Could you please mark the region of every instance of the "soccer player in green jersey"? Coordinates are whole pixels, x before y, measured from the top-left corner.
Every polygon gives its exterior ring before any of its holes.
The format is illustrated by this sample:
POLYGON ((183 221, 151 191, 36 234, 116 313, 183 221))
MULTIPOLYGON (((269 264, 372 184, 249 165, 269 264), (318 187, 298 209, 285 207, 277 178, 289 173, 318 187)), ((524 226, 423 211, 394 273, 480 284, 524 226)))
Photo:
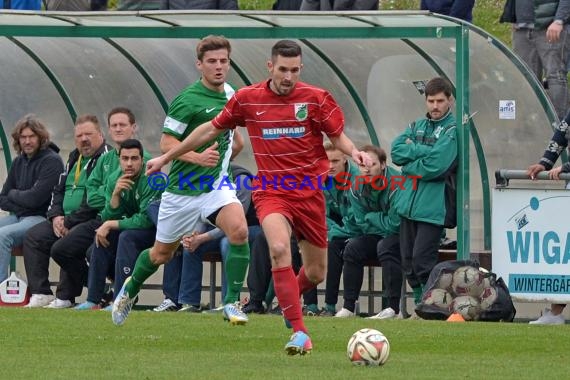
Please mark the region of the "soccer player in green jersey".
MULTIPOLYGON (((179 157, 173 162, 169 176, 169 184, 162 196, 158 219, 156 239, 153 247, 142 252, 137 260, 132 276, 126 280, 113 305, 112 318, 115 324, 120 325, 125 322, 143 282, 157 271, 158 267, 171 259, 184 234, 200 229, 201 224, 210 223, 222 229, 230 241, 230 250, 225 266, 228 288, 224 303, 224 318, 233 324, 245 324, 249 318, 241 310, 238 299, 249 261, 248 229, 242 205, 236 196, 235 187, 228 186, 229 163, 232 152, 233 131, 229 130, 219 135, 217 139, 179 157)), ((177 146, 199 125, 210 120, 220 112, 235 90, 225 82, 230 66, 231 47, 228 40, 219 36, 207 36, 198 43, 196 67, 202 74, 200 79, 183 90, 171 103, 164 125, 160 149, 165 152, 177 146)))

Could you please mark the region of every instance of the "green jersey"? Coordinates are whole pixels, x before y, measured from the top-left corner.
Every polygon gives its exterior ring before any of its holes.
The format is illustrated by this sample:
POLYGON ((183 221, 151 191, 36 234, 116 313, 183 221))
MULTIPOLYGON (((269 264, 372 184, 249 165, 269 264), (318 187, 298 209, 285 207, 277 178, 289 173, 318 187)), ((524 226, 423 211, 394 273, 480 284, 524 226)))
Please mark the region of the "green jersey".
MULTIPOLYGON (((183 90, 171 103, 163 128, 163 133, 173 136, 180 141, 184 140, 195 128, 212 119, 223 109, 227 101, 236 92, 228 83, 224 84, 224 92, 215 92, 205 87, 202 82, 199 80, 183 90)), ((233 131, 229 130, 219 135, 217 139, 220 159, 215 167, 204 167, 179 160, 173 161, 169 175, 169 185, 166 192, 182 195, 197 195, 209 192, 213 188, 218 188, 220 183, 226 182, 231 178, 229 174, 229 161, 232 151, 233 131)), ((210 142, 198 148, 196 152, 202 152, 214 142, 210 142)))

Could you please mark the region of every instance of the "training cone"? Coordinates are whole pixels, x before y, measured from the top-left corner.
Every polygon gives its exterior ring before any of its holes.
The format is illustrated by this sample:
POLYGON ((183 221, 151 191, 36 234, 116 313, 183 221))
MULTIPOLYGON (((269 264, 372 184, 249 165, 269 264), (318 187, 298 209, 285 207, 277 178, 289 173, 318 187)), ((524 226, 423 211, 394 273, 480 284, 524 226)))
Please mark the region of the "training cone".
POLYGON ((465 320, 461 314, 457 313, 454 313, 450 315, 447 320, 449 322, 465 322, 465 320))

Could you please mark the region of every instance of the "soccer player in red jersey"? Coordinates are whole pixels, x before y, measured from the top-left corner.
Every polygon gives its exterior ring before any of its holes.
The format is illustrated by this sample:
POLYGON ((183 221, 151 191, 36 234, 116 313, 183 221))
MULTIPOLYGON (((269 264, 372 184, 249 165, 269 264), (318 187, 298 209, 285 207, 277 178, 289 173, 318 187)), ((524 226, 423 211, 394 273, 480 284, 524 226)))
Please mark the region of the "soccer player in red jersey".
POLYGON ((295 41, 281 40, 272 47, 271 59, 267 64, 271 79, 241 89, 229 100, 222 112, 212 120, 196 128, 181 144, 147 163, 147 174, 157 171, 173 159, 210 141, 227 129, 243 126, 247 128, 259 173, 253 184, 253 201, 270 249, 275 292, 287 324, 293 328, 294 333, 285 347, 286 353, 304 355, 312 350, 312 344, 303 321, 299 296, 324 280, 326 271, 327 233, 324 196, 321 190, 328 174, 329 164, 323 145, 324 133, 338 149, 351 156, 358 164, 370 166, 371 162, 367 154, 356 149, 353 143, 344 133, 344 116, 342 110, 328 91, 299 81, 302 65, 302 49, 295 41), (292 232, 297 235, 304 265, 296 277, 291 266, 290 237, 292 232))

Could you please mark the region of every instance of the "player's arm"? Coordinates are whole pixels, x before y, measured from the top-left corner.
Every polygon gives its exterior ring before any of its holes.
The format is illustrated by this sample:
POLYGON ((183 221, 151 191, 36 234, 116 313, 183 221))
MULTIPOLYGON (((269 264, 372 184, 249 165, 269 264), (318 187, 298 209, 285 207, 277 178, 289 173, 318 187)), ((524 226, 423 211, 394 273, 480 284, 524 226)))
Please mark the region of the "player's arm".
MULTIPOLYGON (((215 128, 210 120, 196 128, 181 142, 176 146, 171 148, 167 152, 160 156, 147 162, 146 169, 146 174, 148 175, 161 169, 165 165, 174 159, 205 144, 210 141, 214 140, 219 135, 224 132, 224 130, 215 128)), ((217 143, 208 149, 217 148, 217 143)))
POLYGON ((232 144, 232 153, 230 159, 231 160, 232 160, 243 150, 245 143, 243 136, 239 131, 238 129, 235 129, 234 132, 232 144))
POLYGON ((355 162, 360 165, 360 164, 364 165, 368 167, 372 165, 371 160, 367 153, 357 150, 353 142, 348 138, 344 132, 342 132, 337 136, 329 136, 329 138, 335 147, 347 155, 350 155, 355 162))

